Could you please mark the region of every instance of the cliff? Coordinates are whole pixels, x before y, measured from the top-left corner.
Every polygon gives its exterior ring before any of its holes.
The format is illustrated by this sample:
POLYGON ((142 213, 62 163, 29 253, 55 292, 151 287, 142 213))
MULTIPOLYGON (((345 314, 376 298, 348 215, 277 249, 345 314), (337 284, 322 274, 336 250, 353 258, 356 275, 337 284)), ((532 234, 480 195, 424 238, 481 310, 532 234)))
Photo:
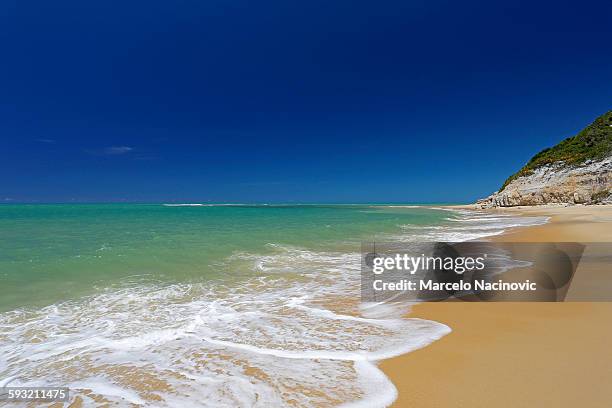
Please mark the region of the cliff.
POLYGON ((522 168, 506 180, 499 191, 484 199, 479 200, 477 204, 482 208, 538 205, 551 203, 568 204, 585 204, 612 203, 612 110, 601 116, 575 136, 566 139, 555 146, 544 150, 537 154, 522 168))

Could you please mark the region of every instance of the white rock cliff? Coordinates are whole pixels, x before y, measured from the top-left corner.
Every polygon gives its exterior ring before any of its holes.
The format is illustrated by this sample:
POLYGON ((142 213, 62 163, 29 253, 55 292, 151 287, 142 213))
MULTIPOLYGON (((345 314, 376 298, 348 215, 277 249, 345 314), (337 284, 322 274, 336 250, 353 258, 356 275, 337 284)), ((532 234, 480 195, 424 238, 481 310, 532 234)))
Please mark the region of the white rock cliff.
POLYGON ((537 168, 529 175, 519 177, 510 182, 502 191, 497 192, 486 198, 477 201, 477 205, 482 208, 522 206, 542 205, 551 203, 566 204, 587 204, 612 203, 612 155, 602 160, 596 161, 588 161, 580 165, 567 166, 563 163, 554 163, 537 168))

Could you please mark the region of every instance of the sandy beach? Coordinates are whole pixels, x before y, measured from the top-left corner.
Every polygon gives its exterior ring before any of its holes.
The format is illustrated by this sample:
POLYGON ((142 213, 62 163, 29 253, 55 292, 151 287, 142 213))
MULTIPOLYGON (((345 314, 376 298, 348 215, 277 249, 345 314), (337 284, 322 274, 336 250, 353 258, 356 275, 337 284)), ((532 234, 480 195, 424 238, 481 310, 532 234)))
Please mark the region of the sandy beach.
MULTIPOLYGON (((415 306, 409 316, 433 320, 447 324, 453 332, 423 349, 382 362, 380 366, 396 385, 400 395, 393 406, 400 407, 608 407, 612 398, 612 366, 610 358, 609 339, 612 334, 612 303, 600 302, 567 302, 559 303, 472 303, 460 302, 426 303, 415 306)), ((493 239, 505 242, 612 242, 612 206, 575 206, 571 207, 541 207, 486 210, 527 215, 550 216, 549 222, 544 225, 509 230, 493 239)), ((584 260, 577 269, 567 299, 580 298, 580 294, 612 290, 612 274, 610 268, 610 254, 594 245, 587 246, 584 260)))

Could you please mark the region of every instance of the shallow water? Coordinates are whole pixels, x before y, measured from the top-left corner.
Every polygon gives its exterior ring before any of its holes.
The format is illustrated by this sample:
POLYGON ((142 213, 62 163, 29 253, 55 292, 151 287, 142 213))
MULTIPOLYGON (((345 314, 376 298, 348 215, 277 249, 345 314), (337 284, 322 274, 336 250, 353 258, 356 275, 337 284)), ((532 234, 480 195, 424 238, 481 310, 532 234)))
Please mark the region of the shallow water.
POLYGON ((122 407, 130 403, 148 406, 334 406, 338 405, 383 406, 394 400, 397 390, 376 366, 376 361, 404 353, 429 344, 450 331, 446 325, 426 320, 401 318, 407 310, 386 305, 364 305, 359 302, 360 241, 466 240, 500 233, 507 227, 544 222, 538 218, 517 218, 439 209, 358 205, 213 206, 115 205, 0 206, 0 308, 0 384, 69 386, 86 403, 112 402, 122 407))

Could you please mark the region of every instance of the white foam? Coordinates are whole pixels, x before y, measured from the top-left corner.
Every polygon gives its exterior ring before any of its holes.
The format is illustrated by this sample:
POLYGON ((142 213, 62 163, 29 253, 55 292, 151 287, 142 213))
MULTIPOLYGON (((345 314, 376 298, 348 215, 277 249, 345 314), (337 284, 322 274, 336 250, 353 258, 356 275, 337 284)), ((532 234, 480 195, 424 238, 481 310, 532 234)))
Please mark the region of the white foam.
POLYGON ((76 381, 66 385, 68 388, 73 389, 94 390, 101 395, 105 396, 105 398, 112 400, 117 400, 126 403, 138 405, 143 405, 147 402, 140 398, 137 393, 126 388, 110 384, 103 378, 97 379, 93 378, 86 381, 76 381))
POLYGON ((480 211, 459 209, 437 208, 441 210, 445 210, 453 213, 453 217, 445 217, 446 224, 440 225, 414 225, 410 224, 398 226, 403 230, 403 234, 389 234, 381 236, 381 240, 408 242, 428 241, 435 242, 461 242, 485 238, 502 234, 510 228, 539 225, 547 223, 549 217, 529 217, 501 214, 492 214, 480 211))
POLYGON ((172 207, 240 207, 263 206, 269 206, 269 204, 256 204, 234 203, 217 203, 213 204, 209 203, 203 204, 205 203, 165 203, 161 206, 172 207))
POLYGON ((399 311, 361 316, 358 303, 331 308, 324 306, 329 299, 359 299, 360 254, 305 251, 299 248, 272 246, 274 253, 268 255, 236 254, 227 260, 227 269, 243 266, 245 262, 268 271, 265 277, 257 277, 231 287, 206 283, 164 285, 149 281, 137 285, 133 277, 124 287, 110 288, 95 296, 72 302, 66 302, 33 311, 19 310, 1 314, 0 323, 10 340, 0 342, 0 378, 19 376, 27 385, 43 377, 52 384, 67 384, 87 402, 96 395, 118 404, 137 403, 154 406, 185 406, 210 401, 209 406, 282 406, 290 399, 299 406, 329 405, 338 401, 363 401, 384 405, 395 398, 395 388, 373 362, 425 346, 450 331, 446 325, 419 319, 401 319, 399 311), (161 401, 152 401, 146 388, 126 381, 130 374, 139 380, 149 375, 168 385, 154 391, 161 401), (376 382, 380 385, 374 393, 367 387, 376 382), (295 279, 284 277, 288 271, 301 278, 295 279), (295 392, 296 388, 311 390, 307 393, 295 392))
POLYGON ((360 384, 364 391, 363 397, 359 400, 341 404, 339 408, 359 408, 382 407, 386 407, 392 404, 397 397, 398 393, 394 385, 375 364, 365 361, 355 361, 354 366, 355 370, 358 374, 360 384))
POLYGON ((197 203, 183 203, 179 204, 162 204, 163 206, 172 207, 194 207, 205 206, 205 204, 197 203))
MULTIPOLYGON (((196 405, 220 407, 248 406, 263 407, 288 405, 289 400, 297 406, 329 406, 345 400, 345 407, 375 407, 390 405, 398 394, 395 387, 376 365, 377 361, 406 353, 427 345, 450 332, 450 328, 437 322, 403 318, 408 306, 385 304, 359 304, 360 254, 314 251, 284 245, 270 244, 268 254, 236 253, 219 266, 229 272, 247 266, 259 275, 231 285, 196 283, 167 284, 131 277, 126 283, 81 300, 61 303, 36 310, 17 310, 0 314, 0 383, 34 384, 43 380, 50 385, 68 385, 87 402, 97 395, 120 405, 129 403, 173 407, 196 405), (146 379, 150 377, 162 384, 147 386, 146 379), (310 390, 301 394, 296 389, 310 390)), ((424 227, 408 226, 394 238, 398 240, 422 240, 457 241, 499 233, 511 225, 525 225, 546 220, 514 217, 483 217, 481 213, 461 211, 454 215, 459 222, 449 221, 449 225, 424 227)))

